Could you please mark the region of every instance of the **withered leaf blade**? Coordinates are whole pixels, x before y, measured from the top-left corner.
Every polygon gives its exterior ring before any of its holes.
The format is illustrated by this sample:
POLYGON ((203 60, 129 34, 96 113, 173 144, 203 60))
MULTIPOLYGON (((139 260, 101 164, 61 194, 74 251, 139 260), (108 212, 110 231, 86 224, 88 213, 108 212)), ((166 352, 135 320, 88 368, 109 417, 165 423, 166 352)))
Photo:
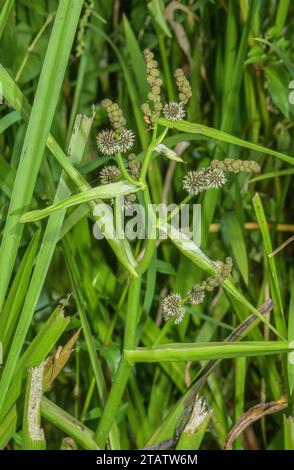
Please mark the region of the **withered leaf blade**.
POLYGON ((43 387, 45 391, 50 388, 55 379, 64 367, 68 361, 73 351, 74 346, 79 336, 81 329, 81 327, 70 339, 65 345, 64 347, 59 346, 56 352, 49 356, 45 363, 44 374, 44 382, 43 387))
POLYGON ((257 421, 263 417, 267 415, 273 414, 280 411, 284 409, 288 406, 288 403, 282 396, 279 400, 266 403, 261 403, 254 406, 244 413, 242 414, 240 418, 228 434, 224 448, 226 450, 232 450, 233 443, 244 430, 253 423, 257 421))

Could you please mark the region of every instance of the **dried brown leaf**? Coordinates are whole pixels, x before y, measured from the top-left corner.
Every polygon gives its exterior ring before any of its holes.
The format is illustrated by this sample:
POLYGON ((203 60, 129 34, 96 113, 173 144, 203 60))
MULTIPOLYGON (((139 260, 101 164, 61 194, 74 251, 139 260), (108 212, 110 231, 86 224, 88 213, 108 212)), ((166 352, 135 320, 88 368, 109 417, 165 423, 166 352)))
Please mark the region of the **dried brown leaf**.
POLYGON ((181 23, 177 22, 174 18, 174 14, 176 10, 180 10, 186 13, 190 20, 195 20, 196 16, 187 6, 178 2, 174 0, 169 3, 165 10, 165 16, 167 20, 170 24, 174 31, 178 41, 179 45, 188 59, 190 65, 192 64, 192 60, 191 53, 190 44, 184 29, 181 23))
POLYGON ((50 388, 55 379, 60 372, 64 367, 68 361, 74 349, 74 346, 79 336, 81 329, 81 327, 70 339, 63 347, 59 346, 55 352, 49 356, 45 363, 44 374, 44 390, 50 388))
POLYGON ((226 450, 232 450, 233 443, 242 432, 249 426, 256 421, 267 415, 273 414, 282 410, 286 408, 288 405, 287 401, 282 397, 279 400, 266 403, 261 403, 254 406, 244 413, 242 414, 240 418, 228 434, 224 448, 226 450))

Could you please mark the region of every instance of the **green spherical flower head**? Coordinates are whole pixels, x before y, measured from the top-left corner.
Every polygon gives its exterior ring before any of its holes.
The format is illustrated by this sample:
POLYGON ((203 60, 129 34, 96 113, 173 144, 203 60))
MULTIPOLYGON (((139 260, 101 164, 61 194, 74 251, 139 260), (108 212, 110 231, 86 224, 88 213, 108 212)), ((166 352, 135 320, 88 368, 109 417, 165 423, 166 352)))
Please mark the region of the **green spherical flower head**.
POLYGON ((99 173, 99 177, 101 184, 109 184, 118 181, 121 175, 120 168, 116 165, 108 165, 101 169, 99 173))
POLYGON ((175 324, 179 324, 182 320, 184 316, 185 312, 185 309, 181 306, 182 298, 180 294, 170 294, 170 295, 164 298, 161 303, 162 313, 163 311, 163 316, 166 321, 171 318, 174 318, 175 324))
POLYGON ((131 130, 125 129, 121 132, 118 143, 119 145, 120 151, 124 153, 132 149, 134 143, 135 137, 134 132, 131 130))
POLYGON ((107 156, 111 156, 118 152, 119 150, 118 144, 113 131, 111 130, 103 130, 98 133, 97 138, 97 145, 98 149, 102 154, 107 156))
POLYGON ((183 189, 187 191, 190 195, 196 195, 205 190, 206 189, 205 170, 201 170, 197 171, 193 170, 188 172, 185 176, 183 180, 183 189))
POLYGON ((182 120, 185 116, 185 111, 183 107, 179 104, 175 102, 171 102, 166 104, 163 106, 163 114, 165 118, 171 121, 177 121, 182 120))
POLYGON ((226 178, 225 174, 222 170, 216 169, 212 169, 208 168, 205 172, 205 176, 206 184, 207 189, 216 189, 221 187, 222 186, 226 183, 226 178))

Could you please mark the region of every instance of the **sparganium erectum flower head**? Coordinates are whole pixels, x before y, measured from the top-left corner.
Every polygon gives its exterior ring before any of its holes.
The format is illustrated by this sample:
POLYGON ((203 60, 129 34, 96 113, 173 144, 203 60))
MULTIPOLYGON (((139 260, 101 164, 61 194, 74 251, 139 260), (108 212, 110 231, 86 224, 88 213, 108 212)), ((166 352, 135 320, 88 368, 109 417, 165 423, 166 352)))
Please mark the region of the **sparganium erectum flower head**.
POLYGON ((185 312, 185 310, 181 303, 182 302, 182 298, 180 294, 174 293, 169 295, 162 300, 161 305, 163 316, 166 321, 171 318, 175 318, 174 319, 175 324, 179 324, 182 320, 184 316, 185 312))
POLYGON ((121 175, 120 168, 116 165, 107 165, 101 169, 99 173, 99 177, 101 184, 109 184, 118 181, 121 175))
POLYGON ((163 107, 163 114, 165 118, 171 121, 177 121, 182 120, 185 116, 185 110, 182 105, 175 102, 168 102, 170 103, 166 103, 163 107))
POLYGON ((206 189, 216 189, 222 187, 226 182, 226 178, 225 174, 222 170, 218 169, 213 169, 209 168, 205 170, 206 189))
POLYGON ((185 176, 183 180, 183 189, 187 191, 189 195, 196 195, 203 191, 207 189, 205 175, 205 171, 201 169, 202 170, 195 171, 197 170, 192 170, 188 172, 185 176))
POLYGON ((97 146, 102 155, 108 156, 112 156, 116 154, 119 150, 119 146, 114 133, 112 130, 106 129, 101 131, 97 134, 97 146))
POLYGON ((147 74, 147 81, 150 87, 150 90, 147 95, 148 101, 142 104, 141 108, 144 115, 145 122, 150 125, 160 117, 162 111, 164 117, 169 120, 174 121, 182 120, 185 116, 185 112, 184 105, 186 105, 192 95, 191 87, 182 69, 178 68, 174 74, 178 91, 179 101, 178 103, 173 101, 163 105, 161 101, 161 93, 162 81, 158 67, 158 62, 154 58, 154 53, 147 48, 144 52, 147 74))
POLYGON ((118 140, 118 143, 120 151, 123 153, 127 152, 131 150, 134 144, 135 139, 135 135, 133 131, 128 129, 124 129, 121 133, 118 140))

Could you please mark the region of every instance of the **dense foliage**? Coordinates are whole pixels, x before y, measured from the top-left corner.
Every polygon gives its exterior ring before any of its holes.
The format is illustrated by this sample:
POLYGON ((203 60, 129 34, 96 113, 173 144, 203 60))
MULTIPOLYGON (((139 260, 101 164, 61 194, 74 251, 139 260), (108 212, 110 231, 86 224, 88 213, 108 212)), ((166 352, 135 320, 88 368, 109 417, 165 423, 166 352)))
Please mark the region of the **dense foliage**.
MULTIPOLYGON (((1 210, 0 289, 0 447, 12 449, 136 449, 146 447, 181 449, 294 449, 293 393, 294 385, 294 299, 292 234, 294 139, 293 1, 251 0, 122 1, 118 0, 0 0, 0 8, 0 190, 1 210), (183 204, 201 204, 201 245, 188 243, 184 236, 175 237, 170 225, 162 227, 167 239, 113 239, 110 235, 113 225, 120 233, 120 214, 137 202, 145 209, 149 204, 174 203, 176 216, 183 204), (98 201, 109 204, 103 224, 93 211, 98 201), (104 229, 105 237, 99 240, 94 231, 104 229), (118 208, 113 220, 110 209, 118 208)), ((161 223, 151 211, 151 221, 159 238, 161 223)))

